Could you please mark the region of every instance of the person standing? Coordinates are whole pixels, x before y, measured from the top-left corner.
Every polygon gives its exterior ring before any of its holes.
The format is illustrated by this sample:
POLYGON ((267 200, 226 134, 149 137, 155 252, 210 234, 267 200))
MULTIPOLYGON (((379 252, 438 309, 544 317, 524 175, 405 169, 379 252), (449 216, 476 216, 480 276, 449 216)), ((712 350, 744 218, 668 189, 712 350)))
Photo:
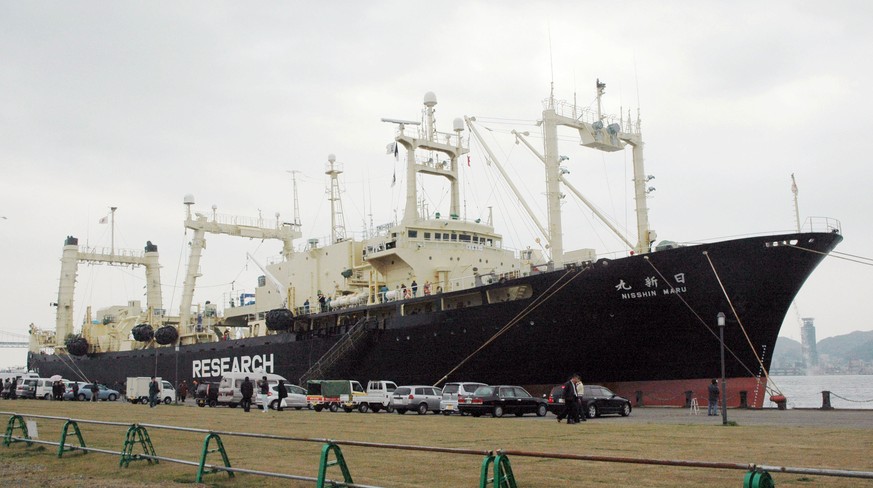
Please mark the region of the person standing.
POLYGON ((418 286, 417 282, 414 279, 411 284, 411 289, 412 297, 414 298, 417 296, 418 286))
POLYGON ((97 402, 99 394, 99 386, 98 384, 95 380, 91 385, 90 389, 91 393, 91 401, 93 402, 97 402))
POLYGON ((575 420, 578 422, 583 422, 587 421, 587 409, 585 404, 584 395, 584 385, 580 379, 575 385, 577 400, 576 412, 576 416, 575 420))
POLYGON ((14 400, 17 398, 16 387, 17 389, 17 382, 18 378, 14 378, 10 383, 9 395, 8 398, 14 400))
POLYGON ((577 398, 575 385, 579 379, 578 375, 574 374, 569 381, 562 385, 562 391, 564 402, 564 411, 558 415, 558 423, 566 417, 568 425, 576 423, 577 398))
POLYGON ((78 401, 78 397, 79 389, 78 381, 74 381, 72 385, 72 393, 73 391, 72 400, 74 401, 78 401))
POLYGON ((278 392, 277 411, 283 411, 283 407, 282 404, 287 396, 288 396, 286 387, 285 386, 284 380, 279 380, 277 387, 278 392))
POLYGON ((263 409, 263 413, 267 413, 269 408, 268 403, 269 383, 266 376, 262 376, 262 380, 258 381, 259 399, 262 403, 263 409))
POLYGON ((149 385, 149 404, 150 408, 154 408, 157 402, 157 400, 160 390, 160 386, 155 377, 153 376, 149 385))
POLYGON ((245 378, 240 387, 240 391, 242 396, 242 400, 241 403, 245 412, 249 412, 250 410, 252 397, 254 392, 254 388, 252 383, 248 377, 245 378))
POLYGON ((712 379, 710 384, 708 388, 708 416, 718 416, 718 402, 720 393, 718 385, 716 379, 712 379))
POLYGON ((178 392, 179 397, 183 405, 185 401, 188 393, 188 386, 186 381, 182 380, 181 384, 179 385, 178 392))

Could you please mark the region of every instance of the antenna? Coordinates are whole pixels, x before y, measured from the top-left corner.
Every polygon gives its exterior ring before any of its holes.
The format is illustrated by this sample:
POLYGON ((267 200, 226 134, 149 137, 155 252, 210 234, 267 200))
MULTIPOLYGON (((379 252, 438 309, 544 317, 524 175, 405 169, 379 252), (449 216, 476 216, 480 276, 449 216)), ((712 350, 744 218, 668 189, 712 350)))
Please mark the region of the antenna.
POLYGON ((292 225, 293 225, 299 228, 301 226, 299 208, 297 185, 296 178, 296 174, 301 172, 296 170, 285 170, 292 175, 292 182, 293 204, 293 220, 292 225))
POLYGON ((549 45, 550 63, 550 87, 549 108, 554 108, 554 79, 553 56, 550 25, 549 23, 548 28, 549 45))

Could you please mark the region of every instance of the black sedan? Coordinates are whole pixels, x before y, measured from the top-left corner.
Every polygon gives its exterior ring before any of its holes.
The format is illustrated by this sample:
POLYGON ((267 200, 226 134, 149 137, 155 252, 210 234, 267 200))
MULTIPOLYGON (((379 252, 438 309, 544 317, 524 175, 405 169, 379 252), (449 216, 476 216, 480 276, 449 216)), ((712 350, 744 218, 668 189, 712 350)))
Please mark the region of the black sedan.
MULTIPOLYGON (((598 417, 604 414, 617 414, 622 416, 626 416, 630 415, 632 409, 630 401, 613 393, 612 391, 605 387, 597 385, 585 385, 583 396, 583 410, 587 418, 591 418, 598 417)), ((548 407, 549 411, 557 415, 564 411, 563 385, 558 385, 552 389, 548 398, 548 407)))
POLYGON ((464 399, 463 404, 459 401, 458 410, 463 414, 468 413, 478 418, 486 412, 496 418, 511 413, 519 417, 527 413, 533 413, 541 417, 547 414, 547 404, 545 399, 531 396, 525 389, 519 386, 503 385, 483 386, 476 389, 472 395, 464 399))

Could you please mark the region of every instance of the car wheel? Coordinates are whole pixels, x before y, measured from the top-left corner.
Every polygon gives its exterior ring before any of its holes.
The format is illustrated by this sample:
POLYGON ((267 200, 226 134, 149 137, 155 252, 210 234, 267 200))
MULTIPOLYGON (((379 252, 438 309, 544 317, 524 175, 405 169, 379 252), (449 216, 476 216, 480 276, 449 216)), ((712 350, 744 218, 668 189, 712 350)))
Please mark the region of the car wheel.
POLYGON ((480 417, 481 417, 482 413, 480 412, 475 412, 471 413, 472 416, 477 418, 480 417))
POLYGON ((369 411, 369 407, 368 404, 364 403, 361 403, 358 407, 359 412, 362 413, 366 413, 369 411))
POLYGON ((298 411, 302 409, 302 407, 294 407, 296 411, 297 409, 298 411))
POLYGON ((406 409, 403 409, 399 408, 395 410, 397 411, 396 412, 401 415, 406 413, 406 409))
POLYGON ((321 412, 323 410, 323 406, 321 405, 317 405, 312 408, 317 412, 321 412))
POLYGON ((269 405, 269 409, 273 410, 277 410, 278 406, 278 400, 273 400, 269 405))
POLYGON ((421 403, 417 408, 417 412, 419 415, 423 415, 427 413, 428 409, 427 404, 425 403, 421 403))
POLYGON ((47 394, 44 394, 43 399, 45 400, 49 400, 51 399, 51 395, 49 393, 45 393, 47 394))
POLYGON ((107 401, 115 401, 117 398, 118 397, 114 394, 110 394, 107 399, 109 400, 107 401))
POLYGON ((443 410, 442 413, 445 416, 450 416, 452 412, 449 410, 443 410))
POLYGON ((395 411, 395 407, 392 405, 388 405, 386 408, 386 412, 388 413, 392 413, 395 411))
POLYGON ((83 394, 79 394, 78 397, 79 401, 85 401, 85 395, 83 394))
POLYGON ((211 400, 209 403, 209 407, 212 408, 218 407, 217 406, 218 404, 216 400, 211 400))
POLYGON ((539 417, 544 417, 547 413, 548 410, 546 405, 544 404, 539 404, 536 411, 536 415, 539 417))
POLYGON ((499 418, 503 416, 504 412, 504 411, 503 407, 498 405, 493 407, 492 416, 495 418, 499 418))
POLYGON ((329 411, 332 412, 337 412, 339 408, 339 406, 335 403, 331 403, 329 406, 329 411))
POLYGON ((163 403, 167 405, 171 404, 172 402, 172 398, 170 397, 165 397, 163 403))
POLYGON ((631 407, 630 403, 625 403, 622 408, 621 412, 621 416, 629 416, 631 412, 631 407))
POLYGON ((197 405, 201 408, 206 406, 205 402, 201 401, 197 401, 197 405))
POLYGON ((587 411, 587 417, 589 418, 593 418, 597 417, 601 414, 600 413, 596 405, 592 403, 588 406, 587 411))
POLYGON ((231 408, 235 408, 239 405, 236 403, 232 402, 227 405, 231 408))

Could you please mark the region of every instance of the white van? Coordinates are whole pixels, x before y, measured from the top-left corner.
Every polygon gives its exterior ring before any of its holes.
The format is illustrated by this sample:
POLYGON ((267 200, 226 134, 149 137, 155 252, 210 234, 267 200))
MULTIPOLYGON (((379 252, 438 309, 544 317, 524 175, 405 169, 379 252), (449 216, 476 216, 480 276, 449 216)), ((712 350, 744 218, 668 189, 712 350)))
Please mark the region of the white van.
POLYGON ((46 378, 38 378, 36 384, 35 398, 48 400, 52 399, 53 395, 53 383, 50 379, 46 378))
POLYGON ((234 408, 240 404, 242 399, 242 395, 240 391, 240 386, 247 376, 252 383, 254 392, 252 400, 253 406, 257 400, 258 391, 257 382, 265 376, 273 391, 275 391, 274 385, 278 385, 278 381, 281 380, 288 382, 284 377, 276 374, 264 373, 257 372, 253 373, 229 372, 222 375, 219 385, 218 396, 218 405, 227 405, 234 408))

